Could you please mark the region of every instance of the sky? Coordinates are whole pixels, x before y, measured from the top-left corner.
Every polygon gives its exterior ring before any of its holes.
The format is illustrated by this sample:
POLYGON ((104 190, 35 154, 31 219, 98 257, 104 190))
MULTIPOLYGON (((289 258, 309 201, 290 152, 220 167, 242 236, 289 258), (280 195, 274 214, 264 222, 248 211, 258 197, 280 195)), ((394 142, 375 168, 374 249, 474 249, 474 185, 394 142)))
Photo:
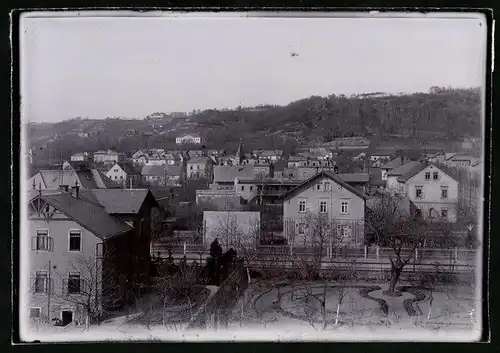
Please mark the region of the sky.
POLYGON ((189 112, 195 109, 217 109, 266 104, 285 105, 292 101, 315 95, 347 94, 378 92, 426 92, 431 86, 472 87, 483 86, 485 77, 486 23, 480 19, 384 18, 286 18, 165 16, 161 17, 101 17, 25 18, 21 19, 20 38, 21 113, 23 121, 52 122, 79 117, 102 119, 109 117, 142 118, 154 112, 189 112))

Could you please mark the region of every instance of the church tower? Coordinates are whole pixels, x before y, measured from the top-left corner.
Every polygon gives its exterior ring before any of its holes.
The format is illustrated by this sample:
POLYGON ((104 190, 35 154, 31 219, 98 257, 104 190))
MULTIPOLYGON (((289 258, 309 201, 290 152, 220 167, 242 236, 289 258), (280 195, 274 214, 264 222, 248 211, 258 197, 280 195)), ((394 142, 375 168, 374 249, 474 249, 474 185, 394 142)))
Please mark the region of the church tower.
POLYGON ((240 140, 236 155, 236 160, 237 160, 239 165, 243 164, 243 160, 245 159, 245 153, 243 147, 242 139, 240 137, 240 140))

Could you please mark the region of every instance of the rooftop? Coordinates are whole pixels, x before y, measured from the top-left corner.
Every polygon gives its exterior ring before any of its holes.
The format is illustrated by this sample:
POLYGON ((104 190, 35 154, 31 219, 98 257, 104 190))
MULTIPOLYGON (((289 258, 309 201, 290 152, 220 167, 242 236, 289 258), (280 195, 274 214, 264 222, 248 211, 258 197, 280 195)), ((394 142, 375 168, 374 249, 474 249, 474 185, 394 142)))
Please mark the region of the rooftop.
POLYGON ((416 167, 421 165, 421 162, 417 161, 410 161, 406 163, 395 168, 391 171, 388 172, 388 176, 401 176, 411 171, 416 167))
POLYGON ((221 182, 234 182, 235 178, 242 179, 253 179, 254 174, 253 165, 238 166, 234 166, 216 165, 213 170, 214 174, 214 183, 221 182))
POLYGON ((154 198, 148 189, 109 189, 111 190, 102 189, 100 190, 83 190, 80 192, 81 198, 99 204, 110 214, 137 214, 148 196, 154 198))
POLYGON ((134 229, 124 221, 117 217, 113 216, 106 212, 105 208, 91 201, 81 198, 76 198, 68 193, 48 194, 41 193, 43 195, 37 195, 34 199, 40 198, 57 209, 65 214, 70 218, 100 238, 104 240, 126 232, 134 229))

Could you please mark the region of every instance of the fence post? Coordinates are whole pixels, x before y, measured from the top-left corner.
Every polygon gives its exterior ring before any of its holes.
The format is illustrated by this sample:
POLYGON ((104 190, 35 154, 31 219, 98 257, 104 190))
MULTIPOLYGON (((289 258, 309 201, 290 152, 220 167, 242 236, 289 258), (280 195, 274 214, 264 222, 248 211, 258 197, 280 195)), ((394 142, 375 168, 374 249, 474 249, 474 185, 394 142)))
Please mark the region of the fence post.
POLYGON ((455 247, 455 262, 458 258, 458 247, 455 247))
POLYGON ((378 245, 376 247, 376 258, 379 259, 379 249, 380 249, 378 245))
POLYGON ((419 260, 418 259, 418 248, 415 248, 415 261, 419 260))
POLYGON ((183 247, 183 255, 186 256, 187 245, 186 242, 184 242, 183 247))
POLYGON ((367 245, 365 245, 364 248, 364 259, 367 259, 367 245))

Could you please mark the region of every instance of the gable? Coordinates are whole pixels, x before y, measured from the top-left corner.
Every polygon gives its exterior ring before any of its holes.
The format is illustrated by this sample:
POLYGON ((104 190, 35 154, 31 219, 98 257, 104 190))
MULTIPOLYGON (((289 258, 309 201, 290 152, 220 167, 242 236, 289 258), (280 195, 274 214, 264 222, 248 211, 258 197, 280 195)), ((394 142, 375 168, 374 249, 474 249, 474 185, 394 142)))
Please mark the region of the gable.
POLYGON ((437 172, 439 173, 439 177, 438 181, 445 181, 457 183, 457 181, 453 178, 437 167, 431 164, 407 180, 407 182, 414 181, 425 181, 425 173, 429 172, 431 173, 431 180, 433 180, 432 177, 433 178, 432 174, 433 172, 437 172))
POLYGON ((322 171, 314 176, 283 195, 282 198, 286 200, 314 189, 318 183, 329 181, 333 183, 331 189, 337 196, 339 192, 346 195, 352 196, 356 196, 363 199, 366 199, 366 195, 362 192, 348 184, 341 179, 336 175, 326 171, 322 171))

